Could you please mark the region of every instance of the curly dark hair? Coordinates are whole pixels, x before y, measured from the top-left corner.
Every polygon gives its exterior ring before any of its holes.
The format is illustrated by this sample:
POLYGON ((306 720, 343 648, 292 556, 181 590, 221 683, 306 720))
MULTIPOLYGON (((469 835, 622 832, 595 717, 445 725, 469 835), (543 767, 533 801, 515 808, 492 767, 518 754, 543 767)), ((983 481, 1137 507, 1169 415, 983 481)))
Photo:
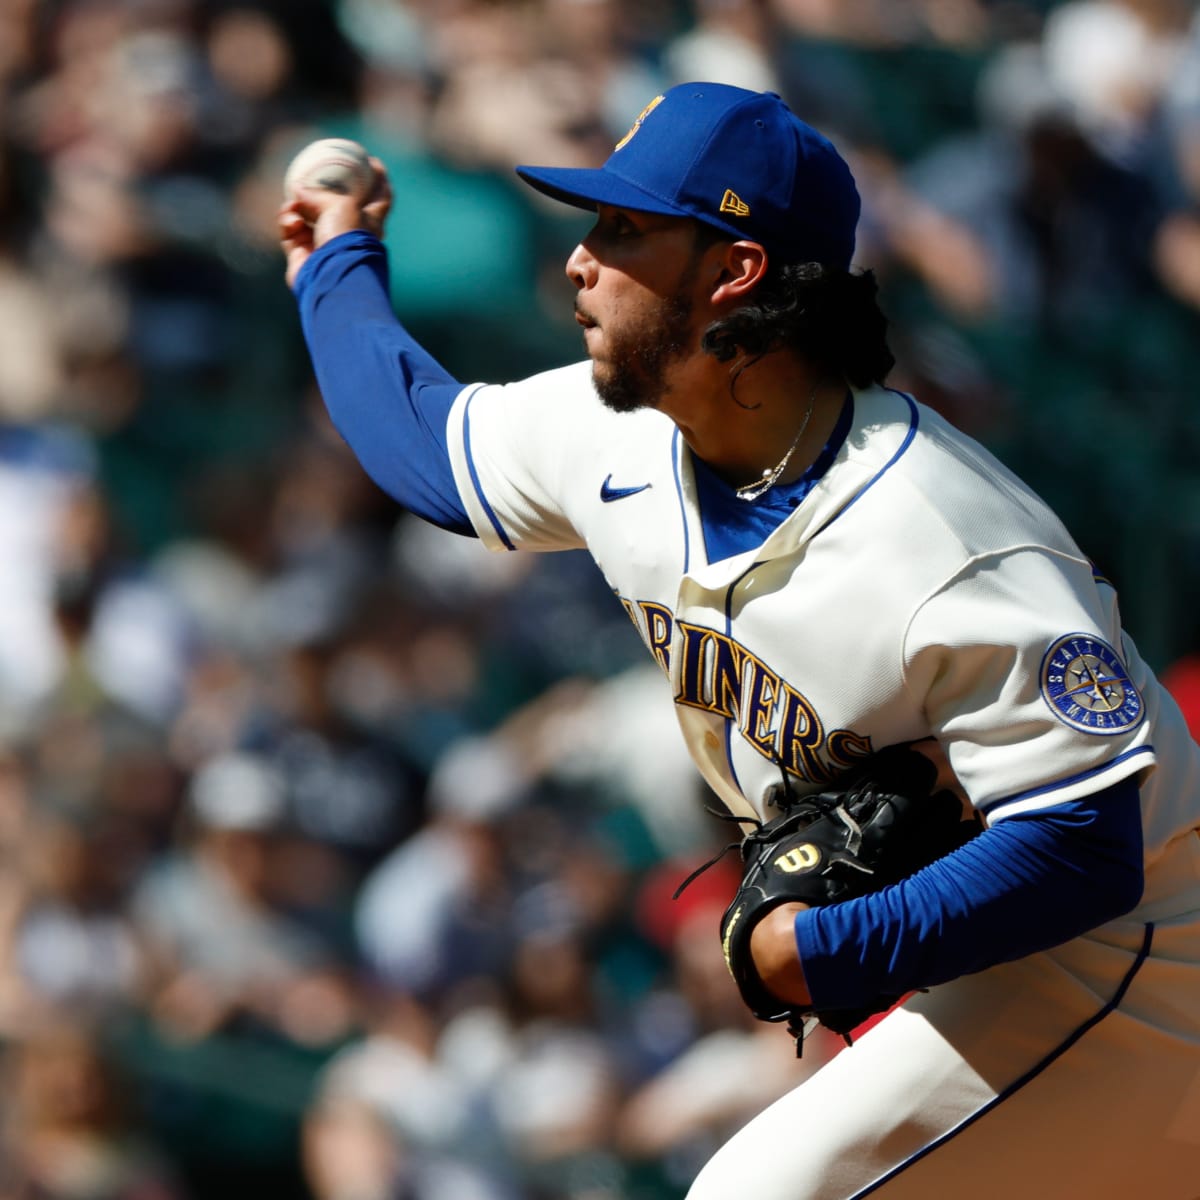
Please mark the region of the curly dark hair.
POLYGON ((748 303, 730 315, 711 324, 702 336, 702 349, 722 362, 730 361, 740 352, 754 359, 773 350, 787 348, 858 389, 882 382, 896 362, 886 343, 887 320, 876 302, 877 284, 872 271, 851 272, 812 262, 771 267, 748 303))

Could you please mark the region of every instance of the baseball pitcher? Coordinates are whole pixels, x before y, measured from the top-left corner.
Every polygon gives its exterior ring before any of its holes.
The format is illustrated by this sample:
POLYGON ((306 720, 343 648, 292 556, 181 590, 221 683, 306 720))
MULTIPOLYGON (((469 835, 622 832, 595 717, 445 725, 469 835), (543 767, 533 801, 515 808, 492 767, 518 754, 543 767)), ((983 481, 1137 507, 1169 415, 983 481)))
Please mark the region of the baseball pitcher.
POLYGON ((757 1017, 788 1022, 798 1041, 819 1020, 854 1043, 740 1131, 698 1174, 689 1200, 819 1200, 1037 1197, 1041 1200, 1197 1200, 1200 1183, 1200 748, 1122 627, 1115 593, 1046 505, 983 448, 886 380, 892 364, 872 275, 853 262, 860 201, 847 161, 775 95, 689 82, 651 100, 601 168, 517 167, 532 188, 595 214, 594 226, 566 261, 587 360, 511 384, 464 383, 426 354, 393 316, 382 233, 392 194, 381 165, 366 198, 303 187, 280 211, 281 240, 320 387, 335 422, 372 478, 411 511, 501 552, 587 547, 671 685, 681 733, 701 774, 739 822, 745 879, 719 930, 734 979, 757 1017), (889 1013, 855 1037, 867 1015, 889 1013))

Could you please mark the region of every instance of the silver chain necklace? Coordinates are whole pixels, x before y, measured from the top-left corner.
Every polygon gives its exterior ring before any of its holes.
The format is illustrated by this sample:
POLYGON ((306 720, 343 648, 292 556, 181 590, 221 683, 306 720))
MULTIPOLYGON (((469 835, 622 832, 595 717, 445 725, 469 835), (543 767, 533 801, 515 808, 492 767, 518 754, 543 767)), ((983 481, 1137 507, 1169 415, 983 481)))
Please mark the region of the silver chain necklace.
POLYGON ((807 410, 796 435, 783 457, 774 468, 764 469, 760 479, 750 484, 735 488, 735 494, 738 499, 748 502, 757 500, 775 486, 788 464, 804 435, 813 414, 817 389, 815 385, 809 398, 807 410))

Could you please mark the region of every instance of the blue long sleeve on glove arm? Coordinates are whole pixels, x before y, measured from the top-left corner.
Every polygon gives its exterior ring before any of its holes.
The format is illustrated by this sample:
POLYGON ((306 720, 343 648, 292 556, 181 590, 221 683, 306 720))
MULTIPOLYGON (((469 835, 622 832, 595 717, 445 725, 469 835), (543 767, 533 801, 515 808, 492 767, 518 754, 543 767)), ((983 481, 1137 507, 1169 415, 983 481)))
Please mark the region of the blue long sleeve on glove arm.
POLYGON ((900 883, 843 903, 800 911, 795 918, 796 941, 810 995, 816 1008, 856 1008, 882 994, 900 995, 1055 946, 1134 908, 1143 888, 1141 809, 1136 779, 1128 778, 1092 796, 997 823, 960 848, 900 883))

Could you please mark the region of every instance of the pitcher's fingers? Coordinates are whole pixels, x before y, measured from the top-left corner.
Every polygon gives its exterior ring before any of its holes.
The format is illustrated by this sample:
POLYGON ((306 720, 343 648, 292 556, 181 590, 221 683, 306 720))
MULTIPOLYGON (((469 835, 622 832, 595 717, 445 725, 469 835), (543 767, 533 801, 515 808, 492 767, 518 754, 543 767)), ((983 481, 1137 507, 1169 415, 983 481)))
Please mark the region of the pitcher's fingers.
POLYGON ((370 161, 376 173, 375 185, 363 209, 367 227, 378 236, 382 236, 383 229, 391 208, 394 194, 391 182, 383 163, 380 159, 372 157, 370 161))
POLYGON ((311 244, 312 231, 311 226, 307 220, 289 204, 280 209, 277 215, 277 223, 281 240, 285 242, 307 237, 311 244))

